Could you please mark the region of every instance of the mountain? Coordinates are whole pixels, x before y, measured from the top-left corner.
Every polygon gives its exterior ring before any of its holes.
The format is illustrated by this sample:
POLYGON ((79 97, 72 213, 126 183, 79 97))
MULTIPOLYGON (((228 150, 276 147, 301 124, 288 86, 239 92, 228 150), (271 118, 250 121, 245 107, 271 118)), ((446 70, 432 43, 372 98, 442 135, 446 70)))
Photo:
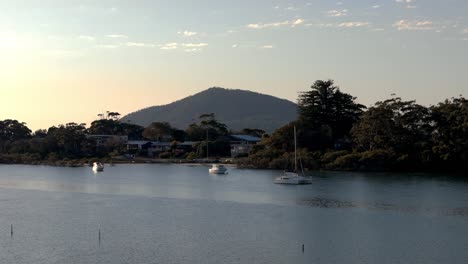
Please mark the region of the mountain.
POLYGON ((227 125, 229 129, 234 131, 246 128, 259 128, 271 133, 276 129, 296 119, 297 115, 297 105, 290 101, 272 96, 244 90, 232 89, 228 89, 213 87, 196 94, 166 105, 149 107, 129 114, 120 119, 139 125, 146 126, 153 122, 168 122, 174 127, 181 129, 186 129, 191 123, 198 123, 198 119, 200 115, 208 113, 214 113, 218 121, 227 125))

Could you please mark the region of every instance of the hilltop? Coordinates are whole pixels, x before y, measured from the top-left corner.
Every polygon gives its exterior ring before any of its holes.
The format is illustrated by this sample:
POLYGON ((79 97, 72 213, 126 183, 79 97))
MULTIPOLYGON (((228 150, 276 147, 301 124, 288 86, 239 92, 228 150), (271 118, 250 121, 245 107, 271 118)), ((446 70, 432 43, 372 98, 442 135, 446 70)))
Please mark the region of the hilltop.
POLYGON ((201 92, 166 105, 148 107, 129 114, 120 119, 146 127, 153 122, 168 122, 174 127, 181 129, 187 128, 190 124, 198 121, 198 117, 202 114, 209 113, 215 113, 217 119, 221 122, 226 124, 233 131, 245 128, 258 128, 270 132, 296 119, 297 115, 297 105, 290 101, 272 96, 244 90, 213 87, 201 92))

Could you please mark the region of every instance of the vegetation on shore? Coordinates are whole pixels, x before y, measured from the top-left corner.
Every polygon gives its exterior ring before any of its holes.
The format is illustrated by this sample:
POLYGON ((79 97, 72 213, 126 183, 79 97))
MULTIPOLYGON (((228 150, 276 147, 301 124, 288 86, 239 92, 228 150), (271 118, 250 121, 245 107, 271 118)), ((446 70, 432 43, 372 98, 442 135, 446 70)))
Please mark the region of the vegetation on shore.
POLYGON ((311 90, 303 92, 299 97, 299 112, 297 120, 277 130, 270 136, 265 136, 260 143, 251 152, 249 158, 244 160, 244 165, 255 167, 284 168, 292 166, 293 126, 297 126, 298 132, 299 155, 304 166, 308 168, 333 170, 412 171, 468 171, 468 100, 463 97, 449 99, 434 106, 427 107, 395 97, 379 102, 368 108, 355 102, 356 98, 342 92, 331 80, 325 81, 318 80, 311 86, 311 90))
MULTIPOLYGON (((318 80, 312 85, 310 90, 302 92, 298 99, 298 116, 296 120, 278 129, 270 135, 266 134, 260 129, 243 129, 240 133, 263 137, 260 143, 254 146, 248 156, 235 160, 241 167, 287 169, 293 165, 293 127, 297 126, 300 161, 303 167, 311 169, 343 170, 414 171, 468 171, 468 100, 463 97, 453 98, 429 107, 395 97, 379 102, 368 108, 356 102, 356 98, 340 90, 332 80, 318 80)), ((168 122, 154 122, 146 128, 120 121, 118 112, 108 112, 103 114, 87 128, 84 124, 70 123, 32 132, 25 124, 15 120, 0 120, 0 163, 12 163, 68 165, 88 163, 97 159, 112 161, 111 157, 129 154, 129 150, 117 139, 108 140, 103 144, 97 144, 96 139, 86 136, 93 134, 127 136, 131 140, 141 139, 172 142, 169 150, 159 154, 159 158, 191 160, 206 157, 206 143, 212 156, 224 157, 229 156, 229 141, 225 138, 230 132, 228 127, 216 119, 214 114, 207 114, 200 116, 199 122, 191 124, 184 130, 173 128, 168 122), (184 151, 178 148, 178 142, 199 141, 192 151, 184 151)), ((144 157, 145 153, 131 153, 144 157)))

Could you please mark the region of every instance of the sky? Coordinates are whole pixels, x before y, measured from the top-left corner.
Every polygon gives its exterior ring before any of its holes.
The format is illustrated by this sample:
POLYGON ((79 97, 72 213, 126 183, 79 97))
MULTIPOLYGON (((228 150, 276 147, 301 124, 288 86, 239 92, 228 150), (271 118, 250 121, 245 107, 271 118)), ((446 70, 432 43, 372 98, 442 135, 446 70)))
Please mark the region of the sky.
POLYGON ((81 0, 0 0, 0 119, 16 119, 25 123, 33 130, 71 122, 90 124, 100 112, 117 111, 123 115, 149 106, 167 104, 214 86, 250 90, 296 101, 299 92, 308 90, 314 81, 320 79, 333 79, 341 90, 356 96, 358 102, 369 106, 394 94, 427 106, 460 95, 468 96, 468 0, 307 0, 301 1, 225 0, 160 0, 81 0))

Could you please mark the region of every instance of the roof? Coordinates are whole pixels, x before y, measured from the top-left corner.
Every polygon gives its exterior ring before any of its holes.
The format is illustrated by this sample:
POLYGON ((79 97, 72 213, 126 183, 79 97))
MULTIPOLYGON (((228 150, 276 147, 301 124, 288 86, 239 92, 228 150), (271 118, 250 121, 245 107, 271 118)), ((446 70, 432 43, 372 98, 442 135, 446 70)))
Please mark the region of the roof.
POLYGON ((237 140, 253 142, 257 142, 261 140, 261 138, 253 136, 247 135, 231 135, 231 137, 237 140))

